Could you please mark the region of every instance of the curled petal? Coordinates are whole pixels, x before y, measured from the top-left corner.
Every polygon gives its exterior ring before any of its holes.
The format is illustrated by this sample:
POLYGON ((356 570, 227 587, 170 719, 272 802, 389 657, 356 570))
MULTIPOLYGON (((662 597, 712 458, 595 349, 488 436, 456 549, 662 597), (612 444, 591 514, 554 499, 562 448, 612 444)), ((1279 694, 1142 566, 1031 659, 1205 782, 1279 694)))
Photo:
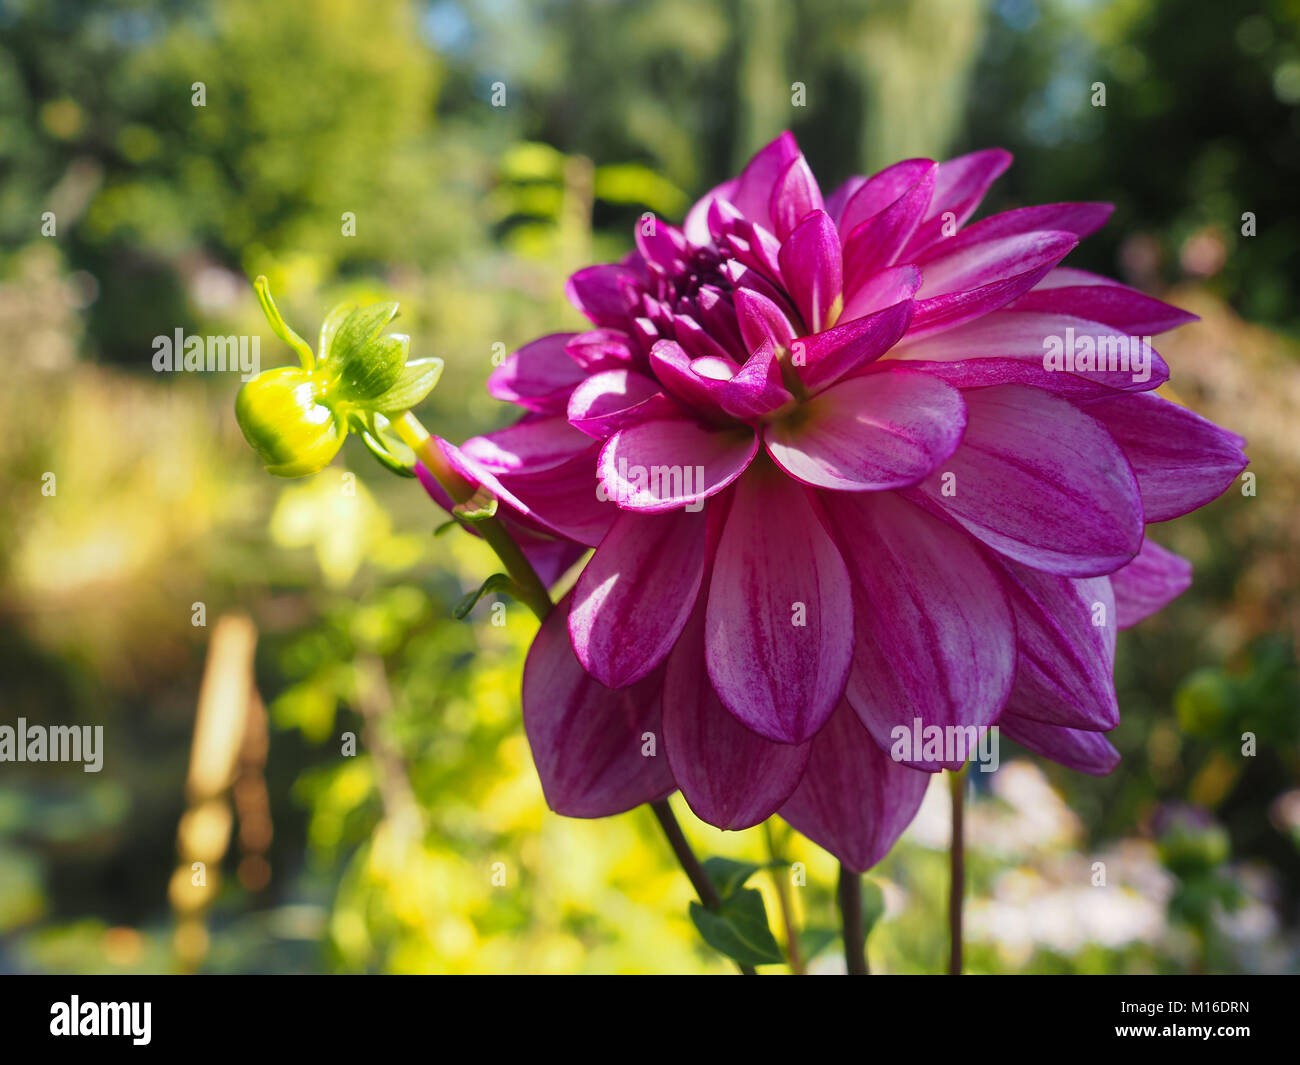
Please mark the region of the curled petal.
POLYGON ((1186 559, 1164 548, 1147 538, 1140 552, 1133 560, 1110 576, 1115 599, 1118 628, 1129 628, 1160 610, 1189 587, 1192 579, 1192 566, 1186 559))
POLYGON ((842 252, 834 224, 824 211, 816 211, 802 221, 781 246, 779 256, 781 275, 809 332, 816 333, 832 326, 842 306, 842 252))
POLYGON ((1160 522, 1184 515, 1219 497, 1249 462, 1241 449, 1242 439, 1188 410, 1150 392, 1087 404, 1086 411, 1102 423, 1122 449, 1138 480, 1146 522, 1160 522))
POLYGON ((932 775, 893 761, 878 747, 847 703, 841 703, 812 744, 812 753, 800 785, 779 812, 784 820, 834 855, 852 872, 866 872, 886 855, 917 813, 932 775))
POLYGON ((1023 718, 1007 709, 997 726, 1006 736, 1027 749, 1073 769, 1097 776, 1106 775, 1118 765, 1120 754, 1101 732, 1060 727, 1023 718))
POLYGON ((721 704, 706 675, 704 643, 704 611, 701 603, 692 616, 668 660, 664 684, 664 745, 675 780, 695 814, 717 828, 739 830, 761 823, 785 802, 801 779, 810 753, 810 744, 792 745, 771 742, 746 728, 721 704))
POLYGON ((1114 728, 1120 721, 1113 676, 1118 621, 1109 578, 1101 577, 1074 580, 1043 573, 1008 562, 1004 567, 1005 583, 1015 612, 1019 649, 1018 667, 1014 691, 1007 708, 1021 717, 1063 727, 1102 731, 1114 728))
POLYGON ((665 514, 640 514, 622 512, 602 541, 576 584, 569 616, 569 629, 574 651, 585 670, 608 687, 620 688, 643 678, 666 658, 691 613, 706 566, 706 526, 704 513, 681 510, 665 514))
MULTIPOLYGON (((1016 625, 1001 580, 972 538, 928 515, 893 492, 828 496, 826 508, 853 582, 856 641, 846 697, 882 750, 889 750, 898 726, 911 734, 917 720, 921 726, 979 728, 995 722, 1011 690, 1016 664, 1016 625)), ((932 771, 944 766, 922 762, 919 750, 909 763, 932 771)))
POLYGON ((554 608, 535 638, 525 664, 522 691, 524 725, 548 805, 562 815, 583 818, 608 817, 669 795, 676 788, 665 756, 645 756, 646 733, 656 736, 661 732, 662 670, 631 687, 615 691, 602 685, 584 672, 570 645, 566 621, 568 597, 554 608))
POLYGON ((725 488, 743 472, 758 451, 759 441, 752 429, 708 430, 687 419, 647 421, 614 434, 601 450, 598 467, 604 497, 612 500, 621 508, 654 512, 696 505, 725 488))
POLYGON ((743 725, 769 739, 783 743, 803 743, 821 727, 842 695, 851 659, 853 623, 847 572, 838 550, 825 529, 813 495, 767 463, 740 480, 715 556, 706 615, 706 651, 709 674, 720 700, 743 725))
POLYGON ((585 375, 583 369, 567 354, 566 345, 576 334, 552 334, 531 342, 510 355, 489 377, 487 387, 492 397, 536 411, 556 414, 563 410, 569 394, 585 375))
POLYGON ((928 375, 893 368, 840 382, 801 406, 797 418, 771 423, 764 428, 764 442, 773 459, 792 476, 810 485, 842 491, 878 491, 916 484, 951 456, 961 441, 966 422, 964 401, 959 391, 928 375))
POLYGON ((1069 576, 1091 576, 1115 571, 1137 553, 1143 538, 1143 515, 1137 483, 1124 455, 1101 425, 1061 398, 1021 385, 1002 385, 965 392, 969 423, 961 445, 943 466, 909 493, 910 497, 956 521, 976 537, 1005 556, 1043 571, 1069 576))

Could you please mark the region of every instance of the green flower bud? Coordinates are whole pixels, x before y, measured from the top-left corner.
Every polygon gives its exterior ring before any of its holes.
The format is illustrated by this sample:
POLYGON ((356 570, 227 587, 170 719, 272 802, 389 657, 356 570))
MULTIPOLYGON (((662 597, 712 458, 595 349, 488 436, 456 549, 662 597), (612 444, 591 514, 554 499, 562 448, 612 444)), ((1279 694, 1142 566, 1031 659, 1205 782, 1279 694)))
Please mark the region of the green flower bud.
POLYGON ((263 460, 269 473, 284 477, 304 476, 322 470, 339 451, 347 432, 344 421, 321 402, 325 386, 319 378, 297 366, 275 368, 262 373, 244 384, 236 399, 236 416, 245 438, 263 460))

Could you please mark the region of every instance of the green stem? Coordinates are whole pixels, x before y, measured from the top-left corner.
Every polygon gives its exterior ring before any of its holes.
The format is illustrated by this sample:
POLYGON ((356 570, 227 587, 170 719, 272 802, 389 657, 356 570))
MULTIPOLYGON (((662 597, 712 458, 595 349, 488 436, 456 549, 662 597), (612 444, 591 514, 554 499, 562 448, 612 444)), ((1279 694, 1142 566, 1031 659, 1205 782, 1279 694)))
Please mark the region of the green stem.
POLYGON ((964 797, 966 776, 964 767, 961 771, 948 773, 952 815, 950 855, 949 925, 950 935, 950 955, 948 971, 950 975, 961 975, 963 968, 963 904, 965 875, 964 848, 964 797))
POLYGON ((866 957, 862 908, 861 877, 841 864, 838 889, 838 897, 841 913, 847 973, 851 975, 868 975, 870 971, 866 957))
POLYGON ((798 975, 806 974, 806 969, 799 950, 787 875, 787 867, 777 845, 770 818, 762 823, 769 857, 773 864, 769 870, 778 899, 786 940, 787 954, 792 973, 798 975))
MULTIPOLYGON (((514 584, 517 597, 541 620, 545 619, 553 605, 546 588, 500 518, 493 516, 475 520, 471 523, 501 560, 514 584)), ((476 488, 454 469, 438 447, 435 440, 411 412, 407 411, 393 422, 393 428, 406 444, 412 448, 431 474, 456 504, 467 503, 475 498, 476 488)))
MULTIPOLYGON (((665 835, 678 861, 694 887, 702 905, 713 912, 720 909, 722 901, 713 884, 692 850, 673 813, 667 799, 654 801, 649 804, 665 835)), ((757 975, 753 967, 741 964, 739 968, 744 975, 757 975)))
MULTIPOLYGON (((542 622, 553 607, 548 590, 501 520, 496 515, 471 522, 505 566, 519 597, 542 622)), ((406 411, 391 423, 398 436, 414 451, 430 473, 456 504, 467 503, 474 499, 479 490, 453 468, 432 437, 412 412, 406 411)), ((702 904, 713 911, 721 907, 721 900, 690 847, 665 799, 649 804, 663 829, 674 854, 693 885, 702 904)), ((752 967, 740 966, 743 975, 757 975, 752 967)))

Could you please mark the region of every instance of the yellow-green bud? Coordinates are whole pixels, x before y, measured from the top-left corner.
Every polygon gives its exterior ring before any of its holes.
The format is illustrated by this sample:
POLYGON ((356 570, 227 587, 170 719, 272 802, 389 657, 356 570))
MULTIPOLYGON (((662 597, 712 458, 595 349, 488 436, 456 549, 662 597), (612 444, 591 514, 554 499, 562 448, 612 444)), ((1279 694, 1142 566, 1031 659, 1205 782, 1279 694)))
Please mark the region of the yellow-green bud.
POLYGON ((324 395, 325 384, 320 378, 299 367, 287 366, 265 371, 244 384, 236 399, 236 416, 244 436, 265 463, 268 472, 283 477, 305 476, 322 470, 338 452, 346 435, 346 424, 331 409, 320 402, 324 395))

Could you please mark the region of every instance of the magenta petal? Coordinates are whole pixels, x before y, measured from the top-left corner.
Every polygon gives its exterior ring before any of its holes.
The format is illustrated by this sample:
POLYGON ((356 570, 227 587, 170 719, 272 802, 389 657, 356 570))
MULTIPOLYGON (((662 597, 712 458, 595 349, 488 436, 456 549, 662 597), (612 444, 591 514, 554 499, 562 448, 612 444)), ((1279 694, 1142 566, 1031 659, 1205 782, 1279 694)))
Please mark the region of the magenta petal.
POLYGON ((595 546, 602 540, 618 514, 617 508, 601 498, 593 474, 599 447, 592 441, 590 448, 567 462, 539 473, 524 475, 502 474, 493 489, 500 498, 521 510, 553 532, 588 546, 595 546))
POLYGON ((738 178, 734 195, 728 198, 745 217, 769 230, 773 230, 769 210, 773 191, 782 175, 793 161, 802 155, 793 134, 786 131, 755 154, 738 178))
POLYGON ((926 215, 939 165, 932 160, 916 158, 896 163, 867 179, 862 180, 844 206, 842 213, 831 212, 837 223, 840 233, 847 236, 868 220, 880 214, 920 186, 926 193, 925 202, 919 205, 917 218, 912 222, 911 229, 926 215))
POLYGON ((841 324, 846 323, 912 298, 922 283, 922 276, 919 268, 910 263, 881 270, 862 282, 860 287, 846 299, 844 308, 838 320, 841 324))
POLYGON ((741 287, 736 289, 733 296, 742 340, 747 350, 753 352, 769 339, 777 347, 788 348, 795 336, 795 332, 788 318, 780 307, 765 295, 750 289, 741 287))
POLYGON ((743 725, 778 743, 803 743, 821 727, 842 696, 852 654, 853 621, 847 572, 837 548, 825 530, 814 495, 772 467, 755 467, 735 488, 733 504, 715 555, 706 616, 706 650, 709 674, 720 700, 743 725))
POLYGON ((778 239, 783 241, 798 224, 810 211, 823 209, 824 204, 818 184, 805 158, 801 154, 789 163, 773 188, 769 208, 773 232, 778 239))
POLYGON ((1005 581, 1015 614, 1019 648, 1018 668, 1012 698, 1007 711, 1024 718, 1062 727, 1104 731, 1114 728, 1120 721, 1113 674, 1118 621, 1109 578, 1070 579, 1047 574, 1012 563, 1004 563, 1005 581))
MULTIPOLYGON (((928 515, 892 492, 825 496, 829 518, 853 580, 856 647, 845 696, 883 751, 893 744, 892 730, 901 726, 912 734, 915 719, 924 726, 988 726, 996 720, 1011 690, 1016 667, 1016 625, 1001 581, 972 538, 928 515)), ((919 750, 911 764, 934 771, 942 766, 922 763, 919 750)))
POLYGON ((1107 775, 1120 761, 1120 754, 1101 732, 1066 728, 1042 723, 1020 717, 1008 710, 999 721, 999 729, 1009 738, 1027 749, 1073 769, 1098 776, 1107 775))
POLYGON ((721 829, 741 830, 760 823, 781 807, 799 783, 810 754, 810 744, 794 745, 774 743, 741 726, 717 698, 706 672, 704 644, 704 612, 702 604, 695 611, 668 659, 664 683, 664 745, 672 772, 688 804, 699 818, 721 829))
POLYGON ((584 370, 566 353, 566 343, 576 334, 567 333, 544 336, 524 346, 510 355, 489 375, 487 390, 494 398, 519 405, 530 410, 556 414, 563 410, 569 393, 585 377, 584 370))
POLYGON ((842 381, 802 405, 797 418, 769 423, 764 430, 764 442, 773 459, 792 476, 808 484, 840 491, 878 491, 916 484, 952 456, 961 441, 966 422, 965 405, 960 392, 936 378, 902 369, 892 369, 842 381))
POLYGON ((1129 628, 1160 610, 1189 587, 1192 579, 1192 566, 1187 560, 1148 539, 1144 541, 1141 552, 1129 563, 1109 576, 1115 599, 1118 628, 1129 628))
POLYGON ((709 210, 715 201, 721 200, 728 201, 733 199, 739 179, 729 179, 713 188, 694 204, 687 214, 683 226, 684 235, 695 246, 705 246, 710 242, 710 236, 707 219, 709 210))
POLYGON ((597 326, 623 327, 634 314, 637 303, 636 293, 641 286, 636 272, 621 265, 597 265, 584 268, 571 275, 566 287, 566 295, 574 307, 583 313, 597 326))
POLYGON ((944 234, 958 228, 973 214, 990 186, 1011 164, 1012 156, 1003 149, 989 149, 971 153, 939 164, 935 180, 935 190, 926 219, 918 228, 900 257, 905 260, 911 259, 924 248, 944 239, 944 234))
MULTIPOLYGON (((919 301, 955 293, 960 293, 1036 271, 1035 281, 1042 276, 1079 242, 1072 232, 1037 231, 999 237, 962 247, 957 247, 958 239, 938 247, 936 255, 921 265, 923 284, 917 295, 919 301)), ((1027 291, 1033 282, 1029 281, 1021 291, 1027 291)))
POLYGON ((757 419, 793 401, 794 397, 784 386, 774 344, 770 338, 762 342, 743 366, 719 390, 718 397, 725 411, 734 417, 747 421, 757 419))
POLYGON ((752 429, 728 430, 709 430, 688 419, 648 421, 616 433, 601 450, 598 469, 604 495, 622 508, 653 512, 700 504, 739 477, 758 451, 759 441, 752 429))
POLYGON ((619 430, 651 419, 671 416, 677 406, 662 393, 654 380, 629 370, 610 370, 593 375, 575 389, 569 399, 567 417, 572 426, 590 437, 603 440, 619 430))
POLYGON ((1138 480, 1146 522, 1160 522, 1184 515, 1219 497, 1249 463, 1240 446, 1242 439, 1188 410, 1149 392, 1087 404, 1086 411, 1102 423, 1122 449, 1138 480))
POLYGON ((1074 202, 1031 206, 1006 211, 975 223, 928 249, 916 260, 923 265, 932 259, 962 252, 985 242, 1018 234, 1026 234, 1036 231, 1062 231, 1072 233, 1081 240, 1102 227, 1113 211, 1113 204, 1091 202, 1074 202))
POLYGON ((828 328, 837 312, 835 306, 842 296, 842 252, 834 224, 824 211, 816 211, 804 219, 781 245, 779 256, 781 276, 809 332, 816 333, 828 328))
POLYGON ((595 329, 573 336, 566 345, 566 351, 572 361, 582 368, 585 373, 592 374, 603 371, 630 367, 636 360, 629 336, 619 329, 595 329))
POLYGON ((1011 306, 1018 310, 1065 314, 1102 322, 1127 335, 1154 336, 1198 319, 1196 315, 1101 276, 1070 268, 1057 268, 1046 275, 1027 293, 1017 298, 1011 306))
POLYGON ((705 570, 706 514, 681 510, 664 515, 622 512, 594 553, 576 585, 568 623, 574 651, 585 669, 602 683, 617 689, 643 678, 666 658, 691 613, 705 570))
POLYGON ((826 331, 794 340, 791 344, 791 361, 805 387, 812 393, 823 389, 841 378, 861 369, 890 350, 905 332, 911 319, 912 303, 906 299, 868 315, 844 323, 826 331))
POLYGON ((566 816, 588 818, 611 816, 671 794, 675 787, 665 755, 643 756, 648 736, 660 735, 662 670, 628 689, 611 690, 584 673, 570 645, 566 621, 568 598, 554 608, 538 633, 527 656, 522 683, 523 722, 549 808, 566 816))
POLYGON ((932 775, 892 761, 872 739, 849 705, 842 702, 812 744, 812 753, 800 785, 778 813, 785 821, 831 853, 852 872, 864 873, 886 855, 916 815, 932 775))
POLYGON ((535 473, 554 468, 584 452, 591 446, 590 438, 570 425, 565 416, 526 417, 506 428, 468 440, 461 447, 461 452, 499 476, 512 473, 535 473))
POLYGON ((908 335, 893 349, 893 357, 910 362, 952 364, 938 372, 957 387, 973 387, 1001 383, 1026 383, 1064 394, 1096 396, 1153 389, 1169 378, 1169 368, 1159 353, 1144 343, 1139 349, 1149 361, 1144 371, 1139 371, 1136 362, 1129 361, 1130 337, 1098 322, 1062 315, 1003 309, 943 331, 922 337, 908 335), (1048 355, 1059 350, 1061 366, 1075 365, 1064 358, 1067 347, 1082 359, 1090 351, 1100 368, 1048 369, 1048 355), (1020 368, 1008 364, 1013 360, 1022 364, 1020 368))
POLYGON ((934 167, 926 170, 922 177, 891 204, 855 227, 844 241, 844 288, 847 300, 871 275, 892 264, 915 230, 929 204, 933 190, 934 167))
POLYGON ((1143 537, 1143 514, 1136 480, 1122 452, 1102 426, 1066 401, 1040 390, 1014 384, 967 391, 968 425, 961 445, 949 460, 909 495, 950 516, 975 536, 1004 555, 1038 569, 1067 576, 1090 576, 1114 571, 1138 553, 1143 537))

